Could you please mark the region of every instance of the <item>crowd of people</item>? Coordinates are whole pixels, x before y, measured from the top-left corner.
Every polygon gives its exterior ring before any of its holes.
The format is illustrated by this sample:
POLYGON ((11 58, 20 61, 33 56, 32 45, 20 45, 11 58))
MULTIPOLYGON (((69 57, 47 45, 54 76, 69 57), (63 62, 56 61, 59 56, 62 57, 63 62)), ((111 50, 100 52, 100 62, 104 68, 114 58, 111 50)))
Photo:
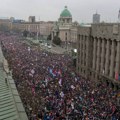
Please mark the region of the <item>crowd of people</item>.
POLYGON ((120 112, 117 105, 117 95, 120 90, 114 90, 105 84, 104 83, 100 83, 95 86, 92 80, 89 80, 82 77, 75 72, 75 67, 73 66, 71 57, 69 55, 59 54, 54 54, 47 51, 43 50, 39 47, 35 46, 30 46, 22 41, 18 36, 8 35, 1 34, 0 37, 1 45, 3 53, 9 64, 9 68, 12 72, 12 76, 14 80, 20 96, 22 101, 29 120, 120 120, 120 112))

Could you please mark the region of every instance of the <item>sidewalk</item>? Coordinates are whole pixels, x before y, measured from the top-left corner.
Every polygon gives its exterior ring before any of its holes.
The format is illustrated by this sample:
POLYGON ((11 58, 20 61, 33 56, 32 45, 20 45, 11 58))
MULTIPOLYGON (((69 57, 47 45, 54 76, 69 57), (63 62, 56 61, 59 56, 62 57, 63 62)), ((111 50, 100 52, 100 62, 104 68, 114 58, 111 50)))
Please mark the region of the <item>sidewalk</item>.
POLYGON ((18 92, 14 83, 14 81, 11 76, 7 76, 6 72, 8 72, 9 72, 8 65, 7 66, 7 61, 5 60, 1 50, 1 45, 0 47, 0 120, 28 120, 28 119, 23 106, 20 98, 18 92), (5 83, 5 78, 7 78, 7 80, 5 83), (4 68, 6 71, 5 73, 4 68), (4 66, 3 64, 4 62, 4 66))

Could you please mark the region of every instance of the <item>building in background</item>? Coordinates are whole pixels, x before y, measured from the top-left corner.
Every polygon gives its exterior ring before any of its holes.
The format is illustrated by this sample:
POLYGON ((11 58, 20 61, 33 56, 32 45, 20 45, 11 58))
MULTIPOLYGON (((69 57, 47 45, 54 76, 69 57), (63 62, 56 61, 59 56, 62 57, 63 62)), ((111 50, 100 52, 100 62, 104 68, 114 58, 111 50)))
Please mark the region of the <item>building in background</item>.
POLYGON ((34 23, 35 23, 36 19, 35 21, 35 16, 29 16, 28 21, 34 23))
POLYGON ((35 17, 34 16, 30 16, 29 19, 29 21, 17 20, 13 20, 12 25, 12 29, 18 29, 22 32, 26 30, 27 31, 30 33, 32 33, 37 34, 37 33, 41 36, 45 38, 47 38, 47 36, 51 34, 54 22, 52 21, 44 22, 46 21, 35 21, 35 17))
POLYGON ((93 24, 96 23, 94 24, 99 23, 100 23, 100 14, 97 13, 97 11, 94 15, 93 13, 93 24))
POLYGON ((58 20, 54 25, 54 27, 52 31, 52 41, 56 35, 57 36, 62 40, 62 42, 65 46, 67 49, 68 45, 72 44, 70 45, 76 46, 77 36, 77 26, 80 25, 76 22, 72 22, 72 15, 68 9, 66 5, 63 11, 62 11, 58 20))
POLYGON ((0 22, 0 30, 3 31, 9 31, 11 29, 12 25, 12 24, 10 20, 11 19, 5 18, 2 19, 1 17, 0 22))
POLYGON ((120 24, 120 10, 119 8, 118 17, 118 21, 120 24))
POLYGON ((77 51, 78 51, 77 58, 77 72, 81 74, 83 76, 89 79, 93 80, 93 84, 99 81, 104 82, 105 82, 110 85, 114 88, 120 88, 120 24, 104 23, 100 23, 102 24, 93 24, 90 26, 83 26, 78 28, 78 32, 77 51))
POLYGON ((9 19, 0 19, 0 30, 6 30, 17 31, 22 32, 26 30, 27 31, 30 33, 34 33, 36 34, 38 33, 39 35, 44 37, 45 38, 52 33, 53 25, 54 25, 54 21, 47 21, 49 22, 41 21, 35 21, 35 16, 29 16, 29 21, 25 21, 20 19, 16 19, 13 17, 12 17, 9 19))

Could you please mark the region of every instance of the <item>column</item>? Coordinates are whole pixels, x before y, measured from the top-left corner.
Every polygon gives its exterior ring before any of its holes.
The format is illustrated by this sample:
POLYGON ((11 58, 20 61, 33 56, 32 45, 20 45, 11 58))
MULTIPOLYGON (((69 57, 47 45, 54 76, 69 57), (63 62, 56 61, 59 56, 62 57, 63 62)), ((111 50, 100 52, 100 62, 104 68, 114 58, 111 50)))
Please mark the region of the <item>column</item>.
POLYGON ((81 62, 82 56, 81 58, 82 54, 82 36, 80 34, 80 64, 81 66, 81 62))
POLYGON ((99 71, 100 63, 100 51, 101 43, 100 39, 98 39, 97 46, 97 62, 96 67, 97 73, 99 71))
POLYGON ((110 60, 111 61, 110 64, 110 78, 111 76, 113 79, 114 69, 115 55, 115 41, 113 39, 112 43, 112 47, 110 60))
POLYGON ((85 58, 86 62, 86 77, 88 77, 89 79, 90 75, 89 77, 89 72, 88 67, 89 69, 89 62, 91 65, 91 56, 89 59, 89 54, 91 54, 91 52, 89 48, 89 38, 90 37, 86 36, 86 60, 85 58))
MULTIPOLYGON (((77 69, 79 67, 80 68, 80 63, 81 55, 80 57, 81 53, 80 55, 81 51, 80 49, 82 49, 80 47, 81 37, 82 36, 78 35, 77 48, 78 52, 77 53, 77 69)), ((80 70, 79 68, 78 74, 80 71, 80 70)))
POLYGON ((103 75, 104 73, 104 68, 105 70, 104 66, 105 56, 105 39, 102 39, 102 46, 101 59, 101 66, 100 70, 103 75))
POLYGON ((110 54, 109 56, 110 52, 110 40, 107 39, 106 51, 105 62, 105 74, 108 75, 109 65, 109 58, 110 54))
POLYGON ((96 46, 97 48, 96 44, 96 40, 97 39, 93 38, 94 40, 93 53, 93 67, 94 71, 95 69, 96 64, 95 66, 96 63, 96 46))
POLYGON ((80 35, 77 36, 79 36, 77 42, 77 59, 76 63, 77 63, 76 67, 77 69, 76 68, 78 74, 79 70, 78 72, 79 63, 79 60, 80 56, 79 51, 80 53, 80 48, 79 44, 80 40, 80 35))
MULTIPOLYGON (((89 59, 88 56, 90 51, 89 50, 89 38, 90 37, 86 36, 86 67, 88 67, 88 62, 91 62, 87 59, 89 59)), ((90 52, 90 54, 91 54, 91 53, 90 52)))
POLYGON ((116 56, 116 60, 115 64, 116 62, 115 69, 115 73, 118 73, 119 75, 120 70, 119 65, 120 67, 120 41, 117 41, 117 49, 116 53, 117 51, 116 56))
POLYGON ((83 36, 83 65, 84 67, 85 57, 85 36, 83 36))

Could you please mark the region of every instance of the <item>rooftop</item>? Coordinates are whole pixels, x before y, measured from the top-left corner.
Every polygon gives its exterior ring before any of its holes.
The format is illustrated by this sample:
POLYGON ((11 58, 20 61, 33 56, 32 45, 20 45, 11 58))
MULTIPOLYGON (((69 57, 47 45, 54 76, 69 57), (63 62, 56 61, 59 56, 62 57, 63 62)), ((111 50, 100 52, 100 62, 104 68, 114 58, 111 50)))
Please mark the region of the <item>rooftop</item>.
POLYGON ((4 58, 1 50, 1 46, 0 48, 0 120, 28 120, 23 106, 20 98, 15 85, 14 82, 14 81, 10 75, 8 78, 7 84, 5 81, 5 78, 7 78, 7 76, 4 70, 3 69, 3 60, 4 58))
POLYGON ((61 12, 60 17, 72 17, 71 13, 70 12, 67 8, 67 6, 65 6, 64 10, 61 12))

